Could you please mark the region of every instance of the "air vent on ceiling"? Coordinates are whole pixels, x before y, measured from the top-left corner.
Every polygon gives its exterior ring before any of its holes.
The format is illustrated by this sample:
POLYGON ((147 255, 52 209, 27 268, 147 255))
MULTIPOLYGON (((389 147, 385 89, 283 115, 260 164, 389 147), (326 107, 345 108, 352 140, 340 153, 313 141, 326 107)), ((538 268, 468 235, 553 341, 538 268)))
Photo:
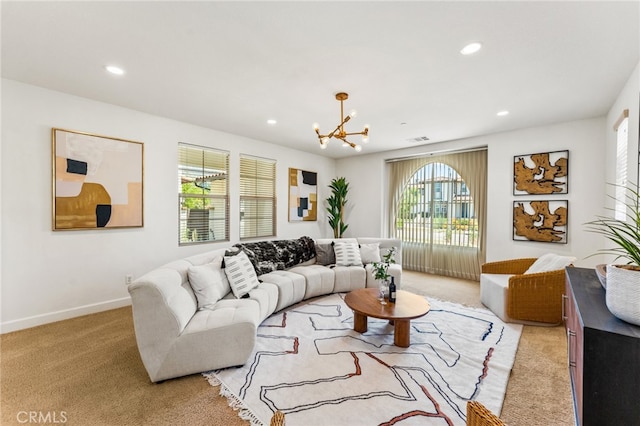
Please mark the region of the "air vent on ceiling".
POLYGON ((412 142, 412 143, 428 141, 429 139, 429 138, 425 136, 421 136, 419 137, 411 138, 407 139, 408 142, 412 142))

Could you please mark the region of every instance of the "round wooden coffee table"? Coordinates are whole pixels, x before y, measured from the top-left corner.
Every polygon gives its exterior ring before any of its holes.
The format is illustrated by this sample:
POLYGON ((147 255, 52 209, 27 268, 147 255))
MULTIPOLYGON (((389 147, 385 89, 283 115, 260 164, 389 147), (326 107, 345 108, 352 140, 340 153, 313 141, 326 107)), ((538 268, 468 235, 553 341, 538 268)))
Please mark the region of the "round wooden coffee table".
POLYGON ((389 320, 395 327, 394 334, 394 345, 401 347, 409 347, 410 343, 410 320, 421 317, 428 313, 430 306, 428 302, 424 297, 402 290, 397 290, 396 303, 391 303, 387 301, 387 305, 382 305, 378 299, 378 288, 363 288, 349 292, 345 297, 345 302, 354 311, 354 330, 358 332, 363 333, 367 331, 367 319, 370 317, 389 320))

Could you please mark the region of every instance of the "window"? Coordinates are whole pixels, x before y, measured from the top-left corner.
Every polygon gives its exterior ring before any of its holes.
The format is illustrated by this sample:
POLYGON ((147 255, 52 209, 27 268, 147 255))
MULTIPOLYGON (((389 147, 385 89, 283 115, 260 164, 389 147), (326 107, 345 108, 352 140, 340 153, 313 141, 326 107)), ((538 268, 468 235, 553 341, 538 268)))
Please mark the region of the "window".
POLYGON ((180 143, 178 147, 179 205, 179 245, 229 240, 229 209, 228 186, 229 158, 228 152, 180 143))
POLYGON ((629 121, 628 116, 629 111, 626 108, 623 113, 614 126, 614 130, 616 133, 616 163, 615 212, 615 218, 619 220, 626 220, 627 211, 625 203, 626 199, 627 173, 628 139, 628 125, 629 121))
POLYGON ((276 236, 276 205, 275 182, 275 170, 276 162, 272 160, 242 155, 240 159, 240 239, 264 237, 276 236))
POLYGON ((479 280, 482 265, 486 258, 486 244, 485 231, 486 227, 487 161, 487 151, 483 146, 469 151, 434 154, 403 159, 388 160, 389 193, 388 208, 388 235, 402 240, 402 262, 405 269, 475 280, 479 280))
POLYGON ((474 206, 472 198, 466 189, 466 185, 458 173, 451 167, 443 163, 430 163, 417 170, 407 183, 398 209, 396 234, 404 241, 471 247, 477 247, 478 241, 478 224, 474 217, 474 206))

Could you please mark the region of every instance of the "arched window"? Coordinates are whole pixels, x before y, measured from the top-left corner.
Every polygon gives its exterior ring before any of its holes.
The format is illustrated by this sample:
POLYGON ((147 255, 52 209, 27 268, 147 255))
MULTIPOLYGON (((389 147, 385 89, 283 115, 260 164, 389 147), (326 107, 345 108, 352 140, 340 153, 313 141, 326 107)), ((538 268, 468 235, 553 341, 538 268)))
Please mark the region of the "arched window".
POLYGON ((485 230, 486 226, 487 156, 486 148, 466 152, 430 155, 389 162, 389 182, 388 229, 389 235, 402 241, 402 266, 407 269, 474 280, 479 280, 482 265, 486 257, 486 243, 485 230))
POLYGON ((415 172, 406 184, 396 211, 396 236, 407 242, 422 243, 468 247, 478 247, 478 223, 475 211, 474 202, 466 183, 455 169, 443 163, 437 162, 425 165, 415 172))

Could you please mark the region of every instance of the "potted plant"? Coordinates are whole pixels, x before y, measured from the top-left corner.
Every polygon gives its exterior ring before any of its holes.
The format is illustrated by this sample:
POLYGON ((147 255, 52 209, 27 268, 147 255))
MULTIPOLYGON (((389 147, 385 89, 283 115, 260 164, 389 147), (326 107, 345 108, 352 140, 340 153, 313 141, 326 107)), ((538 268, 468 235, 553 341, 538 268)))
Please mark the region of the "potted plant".
POLYGON ((598 253, 615 255, 614 261, 621 259, 627 262, 622 265, 606 264, 606 302, 609 309, 617 318, 640 326, 640 196, 637 184, 625 189, 625 197, 622 201, 614 197, 609 197, 624 204, 626 211, 626 219, 620 219, 615 217, 597 216, 595 220, 586 223, 588 231, 600 234, 616 245, 612 248, 602 249, 598 253))
POLYGON ((386 305, 385 298, 386 294, 389 289, 389 280, 391 276, 388 272, 389 266, 395 263, 394 255, 397 248, 391 247, 383 257, 381 262, 373 262, 372 264, 373 276, 379 284, 379 293, 378 298, 381 304, 386 305))
POLYGON ((395 247, 390 247, 388 251, 382 258, 382 262, 376 262, 372 263, 373 273, 374 279, 381 281, 388 281, 391 275, 387 272, 390 265, 395 263, 395 259, 394 256, 396 249, 395 247))
POLYGON ((329 214, 328 221, 334 232, 334 238, 341 238, 348 227, 348 225, 343 222, 344 208, 347 202, 346 196, 347 196, 349 184, 344 177, 334 178, 329 185, 332 191, 332 195, 328 198, 326 200, 328 204, 327 210, 329 214))

